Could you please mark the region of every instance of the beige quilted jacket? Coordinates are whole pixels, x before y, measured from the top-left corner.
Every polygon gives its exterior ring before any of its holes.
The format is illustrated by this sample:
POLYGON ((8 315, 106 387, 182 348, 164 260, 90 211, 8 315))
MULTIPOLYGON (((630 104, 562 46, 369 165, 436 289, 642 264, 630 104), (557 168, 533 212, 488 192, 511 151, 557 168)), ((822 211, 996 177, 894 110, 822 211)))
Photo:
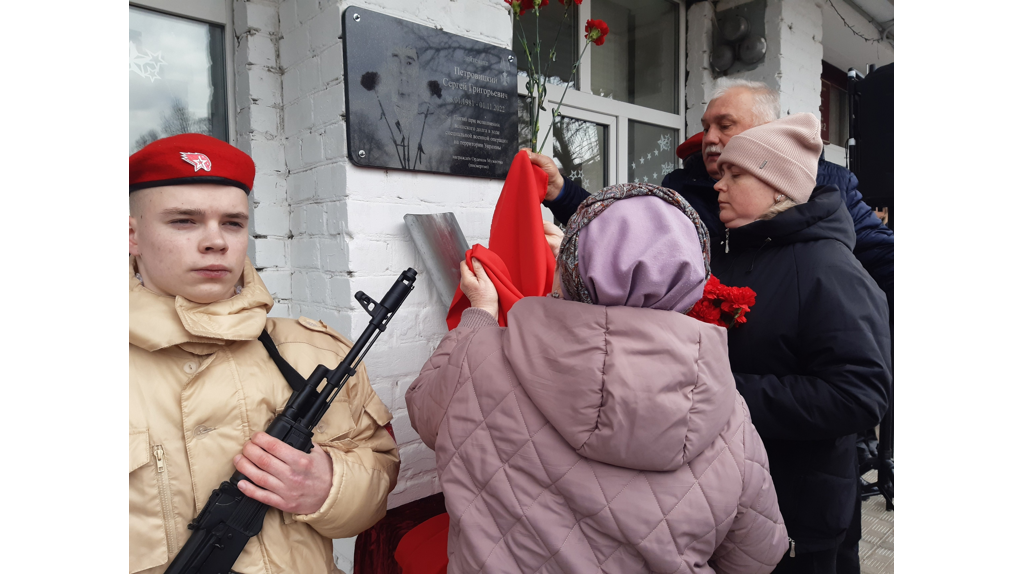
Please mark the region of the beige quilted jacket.
POLYGON ((468 309, 460 326, 445 337, 405 396, 413 426, 436 455, 438 471, 450 517, 448 574, 472 572, 507 573, 770 572, 787 550, 787 538, 763 446, 734 383, 729 365, 725 330, 670 311, 590 305, 548 298, 524 298, 511 309, 508 328, 500 328, 485 311, 468 309))

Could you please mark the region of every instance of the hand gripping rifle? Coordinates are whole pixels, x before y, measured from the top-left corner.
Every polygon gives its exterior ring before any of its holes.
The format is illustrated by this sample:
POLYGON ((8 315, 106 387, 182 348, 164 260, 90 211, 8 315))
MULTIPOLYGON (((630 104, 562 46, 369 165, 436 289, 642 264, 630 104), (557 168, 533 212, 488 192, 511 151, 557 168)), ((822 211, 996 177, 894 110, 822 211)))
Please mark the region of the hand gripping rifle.
MULTIPOLYGON (((272 421, 266 433, 308 454, 312 448, 312 431, 349 378, 354 375, 366 353, 412 290, 417 272, 409 267, 399 278, 379 303, 360 291, 354 296, 371 316, 369 324, 337 368, 332 370, 318 364, 301 389, 293 393, 281 414, 272 421), (323 390, 317 389, 326 378, 323 390)), ((200 513, 188 526, 193 533, 166 570, 166 574, 227 574, 249 540, 261 530, 268 506, 243 495, 236 485, 246 476, 236 472, 215 490, 200 513)))

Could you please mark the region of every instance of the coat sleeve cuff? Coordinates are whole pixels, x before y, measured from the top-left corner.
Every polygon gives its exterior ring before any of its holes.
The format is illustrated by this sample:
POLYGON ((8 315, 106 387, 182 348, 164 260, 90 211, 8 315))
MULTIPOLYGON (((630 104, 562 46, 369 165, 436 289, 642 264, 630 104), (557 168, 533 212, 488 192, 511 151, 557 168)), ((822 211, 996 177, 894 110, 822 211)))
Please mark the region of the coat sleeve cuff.
POLYGON ((544 201, 543 205, 547 206, 552 212, 556 219, 563 223, 567 223, 579 206, 590 194, 584 189, 576 184, 570 179, 564 179, 563 187, 556 199, 549 201, 544 201))
POLYGON ((386 513, 387 500, 392 481, 388 474, 378 469, 363 467, 346 459, 346 453, 336 448, 324 449, 332 458, 333 471, 331 491, 323 505, 313 514, 295 515, 294 520, 306 523, 328 538, 345 538, 357 535, 380 520, 386 513))
POLYGON ((497 320, 488 312, 482 309, 470 307, 463 311, 459 327, 465 327, 470 329, 474 329, 491 326, 499 326, 497 320))

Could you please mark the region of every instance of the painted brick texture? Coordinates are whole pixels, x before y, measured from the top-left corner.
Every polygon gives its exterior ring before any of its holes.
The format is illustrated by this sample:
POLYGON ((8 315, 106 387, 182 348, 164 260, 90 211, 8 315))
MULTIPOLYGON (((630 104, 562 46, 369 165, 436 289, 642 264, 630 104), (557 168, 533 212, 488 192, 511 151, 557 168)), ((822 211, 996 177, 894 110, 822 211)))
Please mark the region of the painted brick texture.
MULTIPOLYGON (((445 309, 427 276, 402 219, 406 213, 455 212, 469 241, 486 243, 492 211, 502 182, 354 167, 347 160, 341 19, 345 7, 359 6, 508 48, 512 31, 503 3, 492 0, 400 0, 349 2, 306 0, 285 0, 279 3, 279 131, 280 153, 275 157, 287 181, 282 203, 287 206, 288 232, 284 247, 256 238, 256 254, 284 263, 289 272, 273 278, 275 286, 289 293, 288 313, 321 319, 352 339, 364 329, 369 318, 352 297, 359 289, 376 298, 381 297, 405 268, 412 267, 421 272, 415 289, 365 361, 374 389, 390 409, 403 463, 398 484, 389 499, 389 508, 439 492, 433 453, 422 444, 409 422, 403 395, 445 332, 445 309)), ((352 541, 335 541, 335 559, 343 571, 351 568, 352 541)), ((282 223, 279 217, 265 223, 278 229, 282 223)))
POLYGON ((271 0, 245 2, 236 0, 233 5, 233 29, 235 36, 234 73, 237 116, 235 137, 238 147, 252 155, 257 169, 251 201, 251 212, 249 256, 277 303, 270 313, 274 316, 289 316, 291 292, 288 248, 290 207, 287 196, 287 172, 282 134, 282 118, 281 71, 277 64, 280 32, 277 2, 271 0))
MULTIPOLYGON (((350 6, 363 7, 508 48, 512 37, 505 4, 491 0, 401 0, 350 2, 303 0, 283 0, 279 6, 280 140, 287 182, 283 204, 287 206, 287 248, 256 238, 256 254, 278 261, 285 259, 290 275, 287 281, 275 277, 275 285, 290 292, 289 311, 292 316, 304 315, 321 319, 353 339, 368 323, 368 317, 352 296, 359 289, 376 298, 382 296, 402 271, 411 266, 421 272, 417 285, 389 329, 379 339, 366 362, 374 388, 395 415, 394 426, 403 457, 400 481, 388 504, 392 507, 438 492, 434 460, 410 426, 403 394, 445 332, 445 310, 426 274, 403 221, 404 214, 454 211, 470 243, 486 243, 493 206, 501 190, 502 182, 355 167, 347 160, 341 21, 343 11, 350 6)), ((284 222, 279 216, 265 225, 281 228, 284 222)))

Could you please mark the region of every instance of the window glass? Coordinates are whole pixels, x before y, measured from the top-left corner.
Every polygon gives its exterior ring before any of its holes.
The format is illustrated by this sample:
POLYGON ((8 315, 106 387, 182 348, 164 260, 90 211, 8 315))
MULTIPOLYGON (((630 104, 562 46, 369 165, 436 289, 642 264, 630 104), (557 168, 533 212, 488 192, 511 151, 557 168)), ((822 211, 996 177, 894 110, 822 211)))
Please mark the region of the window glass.
POLYGON ((593 0, 591 18, 603 20, 609 24, 610 32, 603 46, 591 46, 591 89, 594 94, 671 113, 678 113, 679 89, 679 4, 665 0, 593 0))
POLYGON ((228 141, 226 105, 224 40, 222 27, 129 6, 129 153, 133 153, 156 139, 182 133, 203 133, 228 141))
POLYGON ((607 152, 608 126, 565 116, 560 116, 552 129, 553 147, 553 158, 564 178, 571 179, 592 194, 608 186, 608 161, 607 152))
MULTIPOLYGON (((569 81, 573 65, 576 61, 576 16, 578 9, 553 2, 540 10, 539 23, 539 37, 541 49, 542 75, 547 77, 547 82, 557 85, 563 85, 569 81), (553 44, 556 48, 556 59, 548 64, 550 51, 553 44), (563 18, 567 7, 569 12, 568 18, 563 18)), ((527 11, 513 26, 513 47, 517 60, 519 75, 526 77, 529 66, 523 44, 524 38, 529 46, 532 56, 536 53, 536 43, 538 39, 538 18, 533 11, 527 11)), ((555 95, 549 94, 546 102, 553 97, 556 103, 561 93, 555 95)), ((569 0, 567 4, 573 3, 569 0)))
POLYGON ((649 183, 660 185, 665 176, 677 168, 679 162, 675 154, 675 150, 678 144, 677 139, 678 130, 630 120, 628 131, 628 181, 635 183, 649 183))

